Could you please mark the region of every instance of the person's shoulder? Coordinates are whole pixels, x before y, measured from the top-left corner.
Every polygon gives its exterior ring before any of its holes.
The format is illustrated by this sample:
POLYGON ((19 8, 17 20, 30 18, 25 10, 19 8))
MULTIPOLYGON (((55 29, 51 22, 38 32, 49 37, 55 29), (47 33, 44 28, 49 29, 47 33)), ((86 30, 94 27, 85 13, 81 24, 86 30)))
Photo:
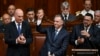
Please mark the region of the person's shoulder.
POLYGON ((25 20, 21 23, 26 25, 30 24, 25 20))
POLYGON ((90 10, 90 12, 95 12, 92 10, 90 10))

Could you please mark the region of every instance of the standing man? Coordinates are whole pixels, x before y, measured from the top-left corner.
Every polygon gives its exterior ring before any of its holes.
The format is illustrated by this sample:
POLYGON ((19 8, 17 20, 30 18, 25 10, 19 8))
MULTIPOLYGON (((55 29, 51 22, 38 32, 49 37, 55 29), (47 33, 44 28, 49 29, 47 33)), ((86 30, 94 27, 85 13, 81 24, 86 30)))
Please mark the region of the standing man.
POLYGON ((16 9, 15 11, 14 18, 15 16, 15 21, 10 23, 10 24, 7 25, 5 36, 5 43, 8 44, 7 52, 6 56, 30 56, 30 44, 32 41, 32 34, 30 26, 29 27, 28 23, 24 22, 23 19, 24 14, 22 10, 20 9, 16 9))
POLYGON ((84 3, 84 8, 81 12, 82 15, 84 16, 88 13, 92 14, 93 18, 94 16, 94 12, 95 11, 91 10, 92 5, 91 1, 93 0, 85 0, 84 3))
POLYGON ((49 27, 45 28, 43 28, 41 27, 41 23, 39 22, 37 22, 37 31, 42 32, 40 33, 45 33, 46 35, 46 39, 42 48, 40 52, 40 56, 66 56, 66 51, 68 44, 69 39, 69 35, 65 28, 63 26, 64 23, 62 19, 61 15, 56 15, 54 18, 54 26, 49 27))
POLYGON ((93 49, 97 48, 97 44, 99 43, 100 35, 98 30, 99 30, 96 26, 92 24, 93 22, 93 16, 90 14, 88 13, 84 16, 83 23, 75 26, 74 27, 72 31, 71 40, 72 44, 76 47, 74 48, 85 49, 93 49))
POLYGON ((61 6, 61 15, 65 23, 68 21, 72 21, 75 20, 76 17, 74 15, 70 14, 70 6, 68 2, 66 1, 62 3, 61 6))
POLYGON ((12 4, 8 6, 8 10, 7 10, 9 15, 11 16, 11 21, 15 21, 14 14, 16 9, 15 5, 12 5, 12 4))
POLYGON ((29 22, 36 23, 35 12, 36 11, 32 8, 29 8, 26 10, 26 14, 27 18, 26 20, 29 24, 29 22))
MULTIPOLYGON (((100 10, 96 10, 94 14, 94 20, 95 24, 99 29, 99 35, 100 33, 100 10)), ((100 54, 100 41, 98 44, 99 56, 100 54)))

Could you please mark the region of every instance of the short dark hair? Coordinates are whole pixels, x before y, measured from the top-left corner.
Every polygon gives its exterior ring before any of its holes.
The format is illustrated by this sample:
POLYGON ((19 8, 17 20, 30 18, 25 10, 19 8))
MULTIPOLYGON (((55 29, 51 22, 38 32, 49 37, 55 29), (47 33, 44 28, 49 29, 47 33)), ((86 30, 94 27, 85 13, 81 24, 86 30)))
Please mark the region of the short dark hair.
POLYGON ((36 11, 32 8, 27 8, 26 13, 28 13, 30 11, 34 11, 34 12, 36 11))
POLYGON ((93 17, 92 14, 88 13, 84 15, 86 16, 90 16, 93 21, 93 17))

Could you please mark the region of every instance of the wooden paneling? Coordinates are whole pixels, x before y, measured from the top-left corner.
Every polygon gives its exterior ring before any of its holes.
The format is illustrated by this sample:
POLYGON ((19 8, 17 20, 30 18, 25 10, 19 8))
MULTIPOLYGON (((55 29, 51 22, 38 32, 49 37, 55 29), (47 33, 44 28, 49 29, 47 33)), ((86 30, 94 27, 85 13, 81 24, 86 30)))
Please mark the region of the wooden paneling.
MULTIPOLYGON (((52 17, 56 14, 59 13, 60 13, 60 6, 63 1, 65 1, 65 0, 4 0, 0 0, 0 8, 3 8, 1 9, 0 10, 0 17, 2 15, 4 11, 6 11, 7 8, 9 4, 16 4, 14 5, 18 8, 21 8, 25 11, 27 8, 32 7, 36 9, 41 7, 44 8, 45 11, 47 16, 52 17)), ((83 5, 83 1, 85 0, 66 0, 66 1, 69 1, 71 9, 70 7, 71 12, 70 10, 70 12, 73 14, 75 14, 75 12, 83 9, 84 8, 83 5)), ((92 8, 93 10, 100 9, 100 3, 99 5, 100 0, 92 0, 92 8)))
POLYGON ((70 12, 73 14, 75 14, 75 12, 83 9, 83 0, 68 0, 68 1, 70 5, 70 12))

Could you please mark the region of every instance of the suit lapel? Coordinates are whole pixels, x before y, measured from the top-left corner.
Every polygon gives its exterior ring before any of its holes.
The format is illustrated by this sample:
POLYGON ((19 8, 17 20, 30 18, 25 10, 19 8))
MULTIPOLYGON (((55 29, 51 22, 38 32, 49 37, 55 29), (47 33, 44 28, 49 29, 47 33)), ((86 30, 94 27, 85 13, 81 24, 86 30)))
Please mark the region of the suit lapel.
POLYGON ((93 33, 93 29, 92 24, 91 26, 88 33, 91 35, 93 33))
POLYGON ((23 21, 22 23, 21 34, 24 33, 25 25, 23 21))
POLYGON ((61 38, 62 34, 63 32, 64 34, 63 29, 63 27, 59 32, 57 36, 57 37, 54 42, 58 41, 57 40, 61 38))
POLYGON ((55 34, 55 30, 56 29, 52 28, 51 35, 51 39, 53 42, 55 34))
POLYGON ((12 22, 13 27, 14 31, 14 34, 15 32, 18 36, 18 32, 15 22, 12 22))
POLYGON ((84 30, 84 25, 82 24, 81 23, 79 28, 78 29, 80 30, 78 31, 79 33, 78 32, 79 36, 82 36, 81 33, 82 30, 84 30))

